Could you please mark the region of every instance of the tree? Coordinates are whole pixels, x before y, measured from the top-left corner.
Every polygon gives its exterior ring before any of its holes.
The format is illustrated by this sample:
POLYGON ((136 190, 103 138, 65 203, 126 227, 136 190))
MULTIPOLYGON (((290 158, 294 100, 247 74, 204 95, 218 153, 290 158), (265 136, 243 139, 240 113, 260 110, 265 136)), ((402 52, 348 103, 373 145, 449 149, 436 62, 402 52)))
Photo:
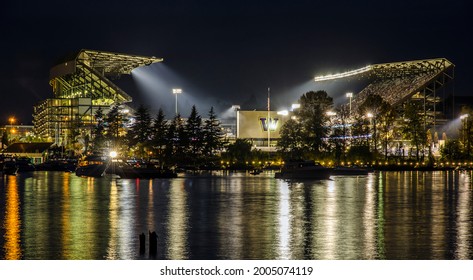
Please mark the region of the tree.
POLYGON ((1 148, 3 149, 4 146, 8 146, 9 143, 8 138, 8 134, 6 130, 4 130, 2 136, 1 140, 2 146, 1 148))
POLYGON ((191 113, 186 122, 185 130, 186 132, 187 140, 190 153, 188 154, 190 163, 191 161, 195 167, 195 165, 200 159, 202 154, 203 144, 202 122, 202 118, 198 113, 194 104, 191 109, 191 113))
POLYGON ((128 138, 128 142, 130 147, 138 147, 138 156, 145 156, 145 149, 151 146, 150 144, 151 136, 151 118, 148 109, 142 105, 140 105, 135 114, 135 120, 127 134, 128 138))
POLYGON ((443 160, 451 161, 460 160, 464 159, 464 155, 462 152, 462 148, 460 142, 457 140, 448 140, 445 144, 440 150, 440 153, 443 160))
POLYGON ((213 108, 212 106, 208 114, 208 118, 205 122, 203 129, 203 154, 208 161, 213 158, 214 153, 219 152, 223 149, 224 144, 223 137, 223 133, 220 122, 217 118, 213 108))
POLYGON ((173 119, 171 123, 168 128, 167 135, 166 137, 168 142, 165 149, 165 155, 169 162, 173 164, 186 164, 188 148, 188 140, 183 121, 179 113, 173 119))
POLYGON ((359 113, 363 116, 367 116, 370 121, 371 132, 371 137, 373 144, 373 150, 376 156, 378 151, 379 133, 378 134, 380 124, 382 124, 383 119, 387 113, 390 109, 390 104, 385 101, 380 95, 376 94, 369 94, 359 108, 359 113))
POLYGON ((125 122, 123 114, 120 111, 119 105, 114 105, 110 110, 105 118, 105 128, 106 126, 105 134, 105 138, 108 142, 110 146, 117 151, 120 151, 120 154, 123 154, 127 148, 125 145, 125 139, 126 131, 124 127, 124 122, 125 122))
POLYGON ((153 122, 151 130, 151 145, 157 158, 160 160, 161 166, 164 167, 166 157, 165 156, 165 149, 168 144, 167 137, 168 125, 166 119, 165 121, 165 116, 162 109, 159 109, 158 113, 156 117, 153 122))
POLYGON ((464 154, 466 158, 471 159, 472 155, 471 156, 472 151, 473 135, 473 111, 470 107, 464 106, 461 110, 461 125, 459 138, 461 142, 463 149, 462 149, 464 154))
POLYGON ((348 124, 348 119, 350 118, 349 109, 346 107, 341 107, 338 111, 335 118, 333 122, 331 122, 332 132, 330 136, 329 141, 334 150, 335 160, 338 164, 342 159, 346 161, 346 154, 345 152, 347 148, 347 139, 349 135, 348 124))
POLYGON ((250 142, 246 139, 235 139, 237 140, 233 143, 228 145, 226 154, 230 161, 235 161, 240 163, 244 163, 251 160, 252 154, 251 150, 252 146, 250 142))
POLYGON ((410 101, 405 104, 403 123, 402 130, 406 139, 410 140, 411 146, 415 147, 416 160, 420 160, 420 151, 425 145, 426 139, 425 134, 426 136, 425 120, 425 116, 419 114, 419 112, 422 112, 423 110, 420 103, 414 101, 410 101))
POLYGON ((106 147, 105 130, 105 125, 104 116, 102 108, 99 108, 95 113, 94 118, 95 116, 96 124, 93 129, 92 134, 93 139, 92 142, 92 150, 96 152, 98 152, 102 150, 102 149, 106 147))
POLYGON ((324 139, 328 138, 329 129, 326 125, 329 119, 326 113, 333 107, 333 99, 324 91, 310 91, 301 96, 299 101, 300 107, 295 114, 303 128, 304 132, 304 144, 309 148, 309 152, 314 154, 319 153, 323 150, 325 144, 324 139))
POLYGON ((302 127, 297 121, 293 119, 289 119, 280 129, 280 138, 278 142, 278 151, 282 153, 284 159, 302 159, 304 154, 304 149, 305 145, 304 140, 304 132, 302 127))

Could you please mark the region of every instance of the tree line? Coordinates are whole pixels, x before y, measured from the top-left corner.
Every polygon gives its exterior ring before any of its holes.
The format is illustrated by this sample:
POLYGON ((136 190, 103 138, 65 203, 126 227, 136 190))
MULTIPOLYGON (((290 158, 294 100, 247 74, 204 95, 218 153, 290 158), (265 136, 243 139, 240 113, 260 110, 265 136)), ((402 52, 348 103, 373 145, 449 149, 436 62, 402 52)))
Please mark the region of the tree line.
MULTIPOLYGON (((299 100, 300 108, 294 111, 292 118, 283 125, 280 132, 281 137, 278 143, 278 149, 284 159, 307 158, 333 160, 338 163, 345 161, 354 161, 358 160, 366 162, 380 160, 384 161, 405 159, 433 162, 433 144, 438 145, 439 139, 430 126, 428 115, 424 113, 424 105, 421 100, 409 100, 401 105, 394 107, 377 94, 371 94, 351 113, 349 106, 341 106, 335 109, 332 98, 324 90, 306 92, 299 100)), ((440 149, 440 153, 443 160, 466 160, 472 158, 471 152, 473 137, 473 122, 465 117, 460 129, 460 136, 458 140, 448 140, 440 149)), ((470 108, 463 108, 462 113, 466 116, 473 116, 470 108)))
POLYGON ((192 167, 196 167, 216 160, 226 144, 223 130, 212 106, 208 114, 208 118, 203 120, 194 105, 189 116, 185 121, 178 113, 172 120, 167 121, 161 108, 153 119, 150 114, 148 108, 142 105, 137 109, 132 121, 125 119, 118 105, 114 105, 106 115, 100 108, 95 114, 96 124, 92 132, 91 147, 93 151, 113 150, 117 151, 119 155, 128 157, 151 158, 157 159, 162 166, 169 166, 178 165, 192 167))

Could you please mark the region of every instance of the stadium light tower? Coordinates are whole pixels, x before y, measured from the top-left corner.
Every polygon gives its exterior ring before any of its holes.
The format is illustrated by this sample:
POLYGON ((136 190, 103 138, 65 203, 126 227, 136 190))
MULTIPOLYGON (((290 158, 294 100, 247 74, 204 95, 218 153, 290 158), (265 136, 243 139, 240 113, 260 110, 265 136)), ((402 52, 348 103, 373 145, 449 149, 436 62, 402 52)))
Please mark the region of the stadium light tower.
POLYGON ((352 92, 348 92, 347 94, 346 92, 346 97, 349 98, 349 117, 351 118, 352 102, 353 93, 352 92))
POLYGON ((175 113, 177 116, 178 112, 178 94, 181 94, 182 93, 182 89, 178 88, 174 88, 173 87, 172 92, 175 96, 175 113))

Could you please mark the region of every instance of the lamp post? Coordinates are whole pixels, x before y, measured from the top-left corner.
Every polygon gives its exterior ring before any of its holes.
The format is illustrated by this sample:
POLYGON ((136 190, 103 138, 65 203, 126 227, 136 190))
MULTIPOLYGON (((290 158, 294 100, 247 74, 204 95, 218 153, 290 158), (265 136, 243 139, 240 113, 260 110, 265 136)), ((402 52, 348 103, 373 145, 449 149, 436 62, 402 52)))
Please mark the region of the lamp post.
POLYGON ((182 89, 178 88, 174 88, 173 87, 172 92, 175 96, 175 113, 177 116, 178 112, 178 94, 181 94, 182 93, 182 89))
POLYGON ((231 107, 235 112, 235 124, 234 135, 237 136, 238 134, 238 110, 240 110, 240 105, 232 105, 232 107, 231 107))
POLYGON ((349 117, 351 118, 352 102, 353 93, 352 92, 348 92, 347 94, 346 92, 346 97, 349 98, 349 117))

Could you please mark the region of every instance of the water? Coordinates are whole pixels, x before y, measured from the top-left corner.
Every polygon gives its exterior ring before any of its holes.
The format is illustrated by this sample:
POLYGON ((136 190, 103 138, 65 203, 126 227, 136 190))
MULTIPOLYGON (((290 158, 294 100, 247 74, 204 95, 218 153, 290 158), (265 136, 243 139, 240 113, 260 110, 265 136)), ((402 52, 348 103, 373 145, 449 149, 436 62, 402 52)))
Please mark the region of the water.
POLYGON ((255 176, 244 173, 232 173, 219 177, 142 180, 125 180, 113 178, 80 178, 71 173, 55 172, 40 172, 0 177, 0 259, 237 259, 324 259, 473 259, 473 203, 472 172, 445 172, 383 172, 357 177, 337 177, 324 181, 290 182, 274 179, 274 173, 265 173, 255 176), (148 231, 156 231, 158 235, 158 250, 156 256, 148 253, 148 231), (146 252, 140 255, 138 235, 146 232, 146 252))

